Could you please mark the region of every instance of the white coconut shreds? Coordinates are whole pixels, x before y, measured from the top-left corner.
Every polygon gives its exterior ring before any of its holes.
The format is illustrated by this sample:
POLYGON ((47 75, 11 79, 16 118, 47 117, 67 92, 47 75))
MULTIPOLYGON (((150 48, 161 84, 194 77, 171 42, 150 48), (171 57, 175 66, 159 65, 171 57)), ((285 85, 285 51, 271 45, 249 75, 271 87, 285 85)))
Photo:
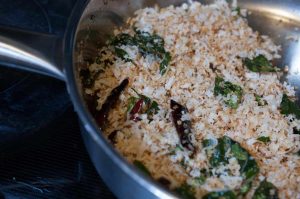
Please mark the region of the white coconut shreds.
MULTIPOLYGON (((204 183, 196 183, 195 178, 203 175, 200 170, 208 167, 208 155, 202 148, 202 141, 209 138, 217 142, 217 138, 226 135, 237 142, 252 155, 258 164, 260 169, 258 177, 254 179, 253 188, 245 197, 251 198, 260 181, 266 179, 278 188, 280 198, 300 198, 300 158, 295 154, 300 148, 299 135, 293 134, 293 127, 300 127, 300 122, 293 115, 285 116, 281 114, 279 108, 284 92, 290 97, 295 97, 294 88, 287 84, 280 84, 278 73, 253 73, 243 66, 242 58, 252 58, 261 54, 270 60, 281 57, 278 53, 280 46, 276 46, 269 37, 260 35, 249 27, 245 18, 238 15, 224 0, 220 0, 210 5, 203 5, 197 2, 193 2, 177 7, 171 6, 164 8, 147 8, 136 11, 135 17, 128 19, 128 28, 116 29, 115 34, 125 32, 134 35, 133 26, 139 30, 157 34, 164 39, 166 51, 169 51, 172 57, 168 71, 162 76, 159 72, 159 62, 149 55, 144 57, 139 54, 137 48, 132 46, 122 46, 134 63, 126 62, 112 54, 112 50, 106 47, 102 49, 104 59, 114 60, 103 72, 99 74, 92 88, 85 90, 89 94, 93 93, 99 96, 97 109, 99 110, 112 89, 120 84, 125 78, 129 78, 129 84, 120 97, 118 105, 111 110, 108 119, 109 125, 104 129, 107 135, 118 129, 115 148, 131 162, 138 159, 147 167, 154 179, 164 177, 171 182, 171 189, 187 183, 195 187, 197 199, 201 197, 208 192, 240 188, 243 180, 239 171, 240 166, 235 158, 229 159, 229 164, 220 166, 211 170, 211 176, 207 177, 204 183), (193 142, 198 150, 191 159, 188 150, 182 150, 178 134, 172 120, 170 105, 172 99, 187 107, 189 114, 181 116, 183 120, 192 120, 193 142), (141 121, 131 121, 127 113, 128 99, 137 94, 130 88, 134 88, 138 93, 146 95, 158 103, 160 109, 150 121, 146 114, 140 116, 141 121), (241 87, 244 93, 243 98, 237 109, 232 109, 226 105, 221 97, 214 95, 215 79, 217 75, 241 87), (255 95, 263 96, 265 106, 258 106, 255 95), (269 137, 271 141, 265 144, 256 140, 262 136, 269 137)), ((97 71, 100 65, 95 63, 90 66, 90 71, 97 71)))

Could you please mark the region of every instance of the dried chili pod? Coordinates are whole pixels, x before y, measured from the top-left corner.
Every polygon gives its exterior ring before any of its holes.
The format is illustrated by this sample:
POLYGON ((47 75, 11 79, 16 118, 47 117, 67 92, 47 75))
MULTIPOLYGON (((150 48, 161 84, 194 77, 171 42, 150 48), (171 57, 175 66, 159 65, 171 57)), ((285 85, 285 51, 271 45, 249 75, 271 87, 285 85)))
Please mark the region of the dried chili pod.
POLYGON ((189 120, 182 120, 182 116, 188 114, 188 111, 186 107, 185 107, 173 100, 171 100, 172 117, 178 134, 179 135, 182 146, 191 151, 195 151, 195 147, 193 145, 191 135, 192 137, 191 125, 191 121, 189 120))
POLYGON ((116 144, 117 143, 116 138, 117 135, 119 131, 117 130, 113 131, 108 135, 108 138, 112 144, 116 144))
POLYGON ((88 109, 93 116, 95 116, 97 111, 96 109, 98 102, 97 103, 98 97, 98 96, 94 94, 92 95, 88 94, 84 94, 84 96, 83 96, 86 103, 88 109))
POLYGON ((161 177, 157 179, 157 182, 163 186, 167 188, 169 188, 171 184, 171 183, 168 179, 164 177, 161 177))
POLYGON ((122 91, 124 91, 129 82, 129 80, 128 79, 124 79, 119 86, 118 86, 112 90, 110 94, 105 101, 102 106, 101 110, 96 113, 96 120, 99 126, 102 127, 105 125, 109 112, 114 105, 115 105, 118 100, 120 95, 121 95, 122 91))
POLYGON ((143 107, 144 101, 144 99, 139 99, 135 104, 129 114, 130 114, 130 120, 132 120, 136 122, 140 120, 139 116, 138 118, 138 113, 140 113, 143 107))

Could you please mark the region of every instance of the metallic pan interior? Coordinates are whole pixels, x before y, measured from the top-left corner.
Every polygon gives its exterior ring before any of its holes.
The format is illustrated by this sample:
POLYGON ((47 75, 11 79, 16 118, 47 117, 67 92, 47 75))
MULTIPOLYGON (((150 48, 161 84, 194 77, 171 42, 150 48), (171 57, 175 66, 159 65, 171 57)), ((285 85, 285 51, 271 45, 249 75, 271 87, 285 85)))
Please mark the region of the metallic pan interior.
MULTIPOLYGON (((170 198, 177 197, 160 187, 149 179, 145 177, 125 161, 104 138, 94 122, 88 122, 93 119, 85 111, 79 109, 79 114, 84 124, 83 136, 88 150, 93 162, 99 173, 114 193, 121 198, 170 198)), ((259 31, 260 33, 270 35, 276 43, 282 45, 282 59, 275 62, 279 67, 289 66, 289 73, 282 78, 295 86, 300 86, 300 41, 287 40, 287 36, 298 36, 300 39, 300 1, 296 0, 239 0, 240 7, 249 9, 252 13, 248 18, 250 26, 259 31)), ((127 18, 133 15, 134 11, 141 8, 157 4, 163 7, 171 4, 178 5, 185 1, 175 0, 166 0, 162 1, 148 0, 92 0, 87 6, 82 16, 77 29, 75 37, 75 44, 73 57, 73 61, 75 68, 75 75, 78 68, 84 66, 95 58, 98 48, 102 46, 112 32, 114 27, 122 25, 127 18)), ((300 92, 297 90, 297 96, 299 97, 300 92)), ((78 90, 81 90, 78 82, 78 90)))

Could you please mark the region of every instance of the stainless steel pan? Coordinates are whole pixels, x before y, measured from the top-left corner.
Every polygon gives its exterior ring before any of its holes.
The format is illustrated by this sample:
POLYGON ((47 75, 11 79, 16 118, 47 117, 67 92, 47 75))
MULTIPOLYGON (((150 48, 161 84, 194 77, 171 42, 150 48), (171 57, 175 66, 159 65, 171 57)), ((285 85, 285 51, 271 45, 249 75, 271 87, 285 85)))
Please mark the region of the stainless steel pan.
MULTIPOLYGON (((0 63, 11 67, 15 67, 45 74, 62 80, 66 82, 66 86, 82 124, 82 135, 88 151, 93 162, 98 172, 114 193, 120 198, 135 198, 139 199, 143 198, 176 198, 176 195, 164 189, 130 165, 124 160, 105 139, 92 117, 89 113, 81 92, 81 85, 78 79, 78 68, 86 64, 87 61, 93 60, 98 49, 112 33, 113 27, 122 25, 126 18, 132 15, 135 10, 148 6, 157 4, 163 7, 171 4, 178 5, 185 1, 175 0, 166 0, 162 1, 148 0, 83 0, 77 2, 69 21, 67 31, 63 38, 58 37, 54 35, 48 35, 11 29, 4 27, 0 27, 0 63)), ((282 59, 277 60, 277 65, 282 67, 289 66, 289 72, 283 79, 295 86, 300 86, 300 80, 298 70, 300 73, 300 42, 286 39, 290 36, 298 36, 300 39, 300 0, 240 0, 239 4, 243 8, 249 9, 252 13, 248 18, 250 25, 261 33, 270 35, 276 43, 282 45, 282 59)), ((296 95, 299 97, 299 90, 296 95)), ((201 1, 207 3, 210 1, 201 1)))

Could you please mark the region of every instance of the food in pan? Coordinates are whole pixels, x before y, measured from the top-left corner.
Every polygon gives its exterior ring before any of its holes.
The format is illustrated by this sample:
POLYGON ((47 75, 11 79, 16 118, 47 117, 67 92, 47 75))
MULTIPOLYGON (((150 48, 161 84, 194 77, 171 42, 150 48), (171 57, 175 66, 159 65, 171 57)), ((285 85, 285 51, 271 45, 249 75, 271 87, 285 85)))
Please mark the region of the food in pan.
POLYGON ((250 28, 246 19, 246 11, 237 7, 234 2, 231 6, 224 0, 219 0, 209 5, 203 5, 198 2, 190 2, 177 7, 171 6, 164 8, 155 7, 138 10, 133 18, 128 19, 126 25, 115 29, 114 34, 100 50, 94 62, 81 71, 85 94, 96 100, 90 108, 103 133, 119 152, 130 162, 151 178, 184 198, 251 198, 255 199, 272 198, 300 198, 300 162, 299 151, 300 109, 295 102, 295 89, 285 82, 281 83, 280 78, 284 73, 280 68, 274 65, 273 61, 280 58, 280 48, 268 36, 262 35, 250 28))

